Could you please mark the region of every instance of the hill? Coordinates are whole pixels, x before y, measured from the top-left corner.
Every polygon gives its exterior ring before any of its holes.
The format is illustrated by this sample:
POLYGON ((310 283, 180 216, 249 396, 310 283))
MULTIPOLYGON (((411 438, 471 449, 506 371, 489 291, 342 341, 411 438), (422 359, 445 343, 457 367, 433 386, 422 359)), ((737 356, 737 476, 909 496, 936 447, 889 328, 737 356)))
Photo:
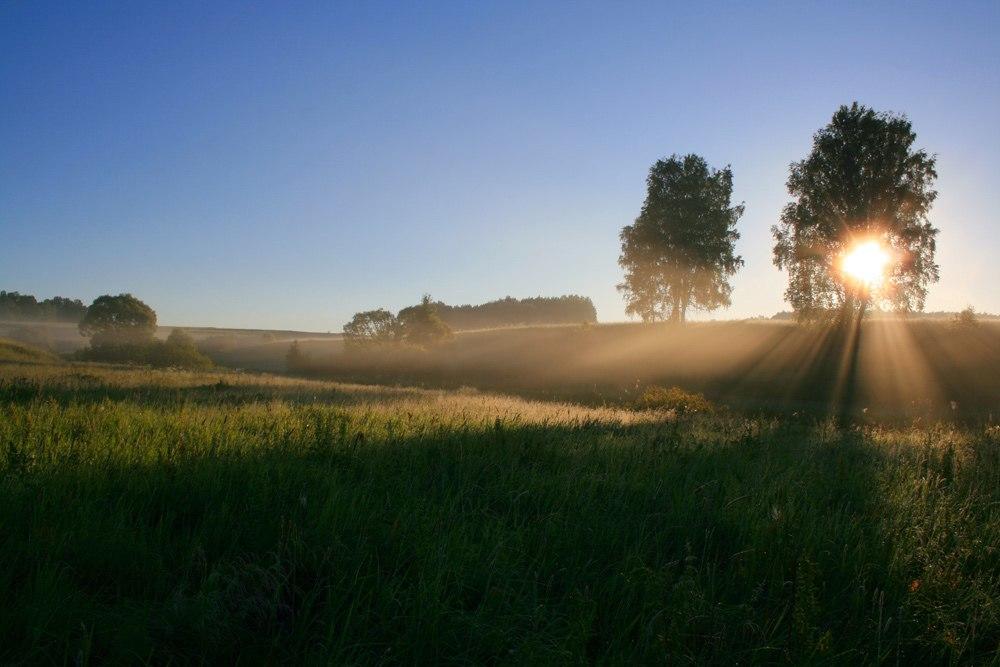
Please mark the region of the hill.
POLYGON ((58 363, 59 359, 54 355, 49 352, 18 342, 0 338, 0 363, 58 363))

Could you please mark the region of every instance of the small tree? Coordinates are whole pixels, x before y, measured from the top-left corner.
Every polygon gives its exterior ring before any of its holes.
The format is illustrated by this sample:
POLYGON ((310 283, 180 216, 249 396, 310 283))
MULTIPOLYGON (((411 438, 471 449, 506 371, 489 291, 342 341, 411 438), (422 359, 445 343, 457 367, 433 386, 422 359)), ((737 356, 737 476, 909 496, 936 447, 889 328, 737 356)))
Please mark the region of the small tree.
POLYGON ((209 368, 213 362, 198 349, 193 338, 181 328, 174 328, 164 343, 160 343, 155 341, 151 344, 149 353, 151 364, 161 366, 171 366, 185 368, 209 368))
POLYGON ((401 333, 400 323, 397 317, 384 308, 356 313, 350 322, 343 327, 344 332, 347 343, 354 345, 383 344, 395 342, 399 340, 401 333))
POLYGON ((285 357, 286 368, 288 372, 294 373, 303 371, 307 367, 308 357, 303 353, 297 340, 294 340, 289 347, 285 357))
POLYGON ((181 328, 173 328, 165 341, 167 345, 181 349, 197 349, 193 337, 181 328))
POLYGON ((731 205, 733 182, 731 169, 713 170, 701 156, 690 154, 657 161, 651 168, 647 180, 647 196, 639 216, 634 223, 622 228, 620 266, 625 270, 625 279, 617 288, 624 294, 627 312, 648 321, 664 319, 683 323, 689 308, 708 310, 729 305, 732 288, 728 280, 744 262, 734 252, 734 243, 740 237, 735 227, 744 210, 743 205, 731 205))
POLYGON ((87 310, 79 325, 79 330, 82 335, 91 337, 91 347, 127 344, 144 344, 151 341, 156 328, 156 314, 148 305, 130 294, 125 293, 116 296, 104 295, 97 298, 87 310))
POLYGON ((955 327, 972 329, 978 327, 979 323, 978 317, 973 306, 970 305, 952 317, 951 324, 955 327))
POLYGON ((430 295, 424 294, 420 304, 404 309, 399 313, 398 318, 403 339, 409 343, 420 346, 426 346, 440 343, 451 338, 453 334, 451 329, 439 316, 430 295))

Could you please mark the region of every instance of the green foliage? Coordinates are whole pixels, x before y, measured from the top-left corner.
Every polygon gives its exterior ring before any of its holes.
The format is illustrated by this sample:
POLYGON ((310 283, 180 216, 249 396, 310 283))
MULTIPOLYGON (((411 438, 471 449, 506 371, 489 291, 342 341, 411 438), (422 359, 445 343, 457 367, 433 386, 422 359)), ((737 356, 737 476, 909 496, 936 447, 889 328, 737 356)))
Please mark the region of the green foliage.
POLYGON ((131 346, 148 344, 156 329, 156 314, 149 306, 128 293, 115 296, 103 295, 94 300, 78 326, 82 335, 91 337, 91 347, 114 346, 131 346))
POLYGON ((402 328, 399 319, 386 309, 378 309, 356 313, 350 322, 343 327, 346 341, 352 345, 392 344, 399 341, 402 335, 402 328))
POLYGON ((733 179, 731 169, 712 170, 701 156, 690 154, 657 161, 651 168, 647 181, 647 195, 640 214, 634 223, 623 228, 620 235, 622 245, 619 263, 625 272, 625 280, 617 287, 625 296, 627 313, 640 316, 646 322, 664 319, 683 323, 688 309, 710 310, 729 305, 732 288, 728 281, 744 263, 734 252, 735 241, 740 238, 735 225, 744 212, 743 204, 731 206, 733 179))
POLYGON ((576 295, 566 295, 557 297, 538 297, 519 299, 508 296, 502 299, 478 305, 465 305, 453 306, 438 302, 433 303, 442 321, 454 330, 469 330, 516 326, 592 323, 597 323, 597 313, 590 298, 576 295))
POLYGON ((151 361, 152 365, 157 366, 197 369, 211 368, 212 364, 210 359, 199 351, 193 338, 181 328, 174 328, 163 344, 155 343, 151 361))
POLYGON ((936 159, 924 151, 912 149, 916 137, 909 120, 902 116, 878 112, 856 103, 838 108, 830 123, 814 135, 812 152, 804 160, 792 164, 787 186, 794 200, 783 209, 780 224, 771 229, 775 239, 774 264, 790 274, 785 297, 802 320, 841 310, 863 310, 868 304, 885 305, 901 311, 922 310, 929 284, 938 280, 938 266, 934 263, 936 230, 926 218, 935 199, 936 159), (876 238, 895 255, 885 287, 872 293, 851 285, 835 267, 839 256, 856 240, 876 238))
POLYGON ((641 409, 666 410, 671 411, 678 415, 688 415, 696 413, 713 413, 716 409, 715 405, 700 393, 690 392, 676 386, 667 388, 655 384, 646 388, 637 400, 637 406, 641 409))
POLYGON ((155 664, 978 664, 994 661, 1000 638, 1000 431, 994 426, 838 427, 836 422, 742 417, 727 413, 666 422, 656 413, 533 403, 495 396, 344 385, 240 374, 7 365, 0 372, 0 663, 155 664))
POLYGON ((450 328, 439 316, 435 305, 429 295, 424 295, 420 304, 401 310, 398 316, 398 320, 403 340, 409 344, 421 347, 432 346, 451 339, 453 334, 450 328))
POLYGON ((32 295, 21 294, 15 291, 8 292, 0 290, 0 320, 37 321, 48 321, 79 322, 87 310, 85 305, 78 299, 71 299, 58 296, 39 301, 32 295))
POLYGON ((190 336, 180 329, 174 329, 166 341, 151 339, 147 341, 131 342, 110 342, 81 350, 74 355, 77 360, 110 363, 147 365, 155 367, 168 367, 190 369, 204 369, 212 367, 212 361, 198 350, 190 336))

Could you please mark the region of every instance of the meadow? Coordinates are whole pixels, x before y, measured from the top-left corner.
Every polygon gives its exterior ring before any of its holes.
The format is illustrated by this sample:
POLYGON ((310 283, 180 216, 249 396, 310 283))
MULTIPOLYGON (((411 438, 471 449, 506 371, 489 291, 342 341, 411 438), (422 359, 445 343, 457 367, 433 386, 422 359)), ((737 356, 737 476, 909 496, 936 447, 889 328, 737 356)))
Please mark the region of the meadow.
POLYGON ((74 663, 573 664, 986 664, 1000 662, 1000 430, 991 419, 878 423, 796 414, 720 411, 681 417, 670 412, 528 400, 471 390, 434 390, 338 383, 227 371, 191 372, 59 363, 50 357, 25 358, 23 350, 0 365, 0 664, 74 663))
MULTIPOLYGON (((690 323, 684 326, 630 324, 536 327, 465 332, 444 343, 425 349, 399 346, 349 349, 341 341, 313 340, 300 343, 309 362, 296 371, 310 377, 359 382, 455 389, 467 386, 549 400, 565 400, 593 405, 629 405, 650 383, 702 392, 719 403, 756 411, 771 410, 778 414, 801 412, 899 419, 928 418, 988 419, 1000 416, 1000 321, 983 320, 970 326, 958 326, 946 319, 872 319, 852 326, 800 326, 788 321, 741 321, 690 323)), ((233 346, 225 354, 205 351, 223 365, 283 372, 288 341, 252 346, 233 346)))

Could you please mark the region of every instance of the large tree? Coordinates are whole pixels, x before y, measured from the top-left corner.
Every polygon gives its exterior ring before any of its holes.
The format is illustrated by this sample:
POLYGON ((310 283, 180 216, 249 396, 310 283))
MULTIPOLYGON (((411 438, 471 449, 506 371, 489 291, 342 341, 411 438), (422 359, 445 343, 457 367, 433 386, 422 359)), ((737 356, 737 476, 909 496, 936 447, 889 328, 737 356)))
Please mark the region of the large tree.
POLYGON ((938 280, 938 267, 934 262, 936 230, 926 218, 934 200, 935 158, 913 147, 916 136, 906 116, 878 112, 857 103, 837 109, 830 123, 814 135, 812 151, 803 161, 792 163, 786 187, 794 199, 784 208, 779 225, 772 228, 775 239, 774 264, 790 274, 785 296, 801 320, 832 313, 861 315, 869 304, 885 305, 901 311, 922 310, 929 284, 938 280), (844 267, 853 249, 863 244, 881 257, 876 276, 861 281, 844 267))
POLYGON ((156 328, 156 314, 148 305, 130 294, 120 294, 116 296, 104 295, 94 300, 79 324, 79 329, 82 334, 91 337, 92 348, 110 345, 147 343, 151 341, 156 328))
POLYGON ((627 312, 648 321, 667 319, 676 322, 683 322, 689 309, 709 310, 729 305, 732 288, 728 280, 744 262, 734 251, 735 241, 740 237, 735 225, 744 212, 744 205, 731 205, 733 178, 730 167, 719 170, 712 169, 702 157, 690 154, 657 161, 651 168, 647 180, 647 195, 640 214, 633 224, 623 228, 620 235, 622 245, 619 263, 625 272, 625 279, 617 288, 624 294, 627 312))

